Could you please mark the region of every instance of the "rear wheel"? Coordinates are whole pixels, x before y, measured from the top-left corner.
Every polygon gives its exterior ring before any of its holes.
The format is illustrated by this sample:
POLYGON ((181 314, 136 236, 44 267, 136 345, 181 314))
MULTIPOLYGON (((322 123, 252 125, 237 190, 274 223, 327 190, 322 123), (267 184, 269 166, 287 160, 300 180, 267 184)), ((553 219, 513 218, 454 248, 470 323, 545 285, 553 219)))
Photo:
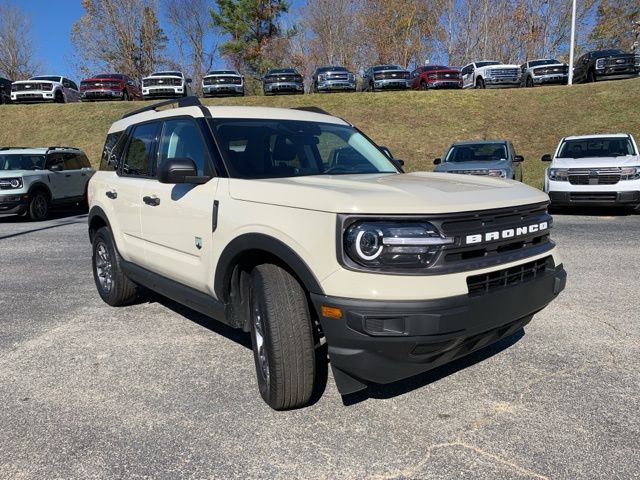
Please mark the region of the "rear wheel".
POLYGON ((251 274, 250 293, 250 310, 251 334, 259 391, 265 402, 274 409, 279 410, 291 409, 307 405, 311 399, 316 381, 316 367, 312 323, 305 291, 295 278, 281 267, 271 264, 263 264, 254 268, 251 274))
POLYGON ((30 220, 35 221, 41 221, 46 219, 48 215, 49 211, 49 198, 47 194, 42 190, 36 190, 31 196, 28 206, 27 213, 30 220))
POLYGON ((92 265, 94 280, 99 294, 106 303, 112 306, 121 306, 131 304, 135 299, 137 294, 137 290, 136 286, 124 273, 121 266, 121 258, 115 248, 111 232, 108 227, 102 227, 96 233, 93 240, 93 246, 92 265))

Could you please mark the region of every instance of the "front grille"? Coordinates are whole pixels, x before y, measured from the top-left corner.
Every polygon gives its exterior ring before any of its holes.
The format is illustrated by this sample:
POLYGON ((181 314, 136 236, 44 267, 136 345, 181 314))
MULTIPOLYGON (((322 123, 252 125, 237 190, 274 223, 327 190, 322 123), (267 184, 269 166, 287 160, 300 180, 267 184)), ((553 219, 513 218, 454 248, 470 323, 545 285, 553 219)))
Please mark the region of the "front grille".
POLYGON ((480 264, 493 263, 504 263, 551 248, 553 244, 550 240, 549 233, 553 220, 547 211, 547 203, 464 214, 442 221, 438 226, 439 230, 447 237, 454 237, 458 239, 454 245, 446 246, 438 263, 443 262, 445 266, 456 267, 462 264, 469 265, 469 268, 480 268, 480 264), (547 221, 549 229, 539 232, 535 232, 494 241, 484 242, 474 245, 464 245, 461 240, 466 236, 486 232, 497 231, 542 223, 547 221))
POLYGON ((429 80, 448 81, 456 81, 461 79, 460 73, 454 72, 435 72, 428 75, 429 80))
POLYGON ((110 81, 88 81, 84 82, 81 82, 81 89, 96 89, 117 88, 120 86, 120 82, 110 81))
POLYGON ((606 59, 604 63, 606 67, 627 67, 634 66, 635 60, 631 55, 627 57, 619 58, 614 58, 606 59))
POLYGON ((173 79, 174 78, 162 78, 160 79, 147 79, 143 80, 143 86, 146 87, 161 85, 162 86, 182 86, 182 80, 177 78, 173 79))
POLYGON ((326 73, 322 74, 322 78, 325 80, 337 80, 348 81, 349 79, 349 74, 345 72, 346 73, 326 73))
POLYGON ((513 267, 483 274, 467 277, 467 282, 468 290, 470 295, 482 295, 500 289, 516 286, 535 279, 541 276, 546 272, 554 270, 555 266, 552 256, 547 257, 513 267))
POLYGON ((277 75, 272 75, 265 77, 264 81, 267 83, 288 82, 293 83, 301 83, 303 78, 299 75, 291 74, 279 74, 277 75))
POLYGON ((52 84, 48 83, 43 84, 41 83, 26 83, 22 84, 13 84, 14 91, 21 91, 42 90, 52 90, 52 84))
POLYGON ((391 71, 388 72, 375 73, 375 80, 393 80, 395 79, 400 80, 405 80, 409 78, 409 73, 401 71, 391 71))
POLYGON ((568 177, 570 184, 575 185, 615 185, 620 181, 621 177, 620 169, 598 169, 588 170, 570 169, 568 177))
POLYGON ((557 66, 555 67, 547 67, 537 68, 533 70, 536 75, 563 75, 568 74, 568 66, 557 66))
POLYGON ((515 77, 519 76, 519 70, 515 68, 496 68, 494 69, 490 69, 489 72, 490 76, 495 77, 515 77))
POLYGON ((224 77, 212 77, 204 79, 204 85, 208 85, 229 84, 233 84, 237 85, 241 84, 241 78, 234 76, 226 76, 224 77))

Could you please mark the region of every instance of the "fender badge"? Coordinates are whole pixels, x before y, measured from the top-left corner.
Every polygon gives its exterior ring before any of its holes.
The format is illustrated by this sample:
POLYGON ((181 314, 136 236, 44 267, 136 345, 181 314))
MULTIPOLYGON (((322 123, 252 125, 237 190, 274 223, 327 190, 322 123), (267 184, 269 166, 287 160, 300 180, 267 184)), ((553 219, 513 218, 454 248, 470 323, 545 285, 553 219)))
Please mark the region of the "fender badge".
POLYGON ((202 238, 200 237, 195 237, 195 245, 198 250, 200 250, 202 247, 202 238))

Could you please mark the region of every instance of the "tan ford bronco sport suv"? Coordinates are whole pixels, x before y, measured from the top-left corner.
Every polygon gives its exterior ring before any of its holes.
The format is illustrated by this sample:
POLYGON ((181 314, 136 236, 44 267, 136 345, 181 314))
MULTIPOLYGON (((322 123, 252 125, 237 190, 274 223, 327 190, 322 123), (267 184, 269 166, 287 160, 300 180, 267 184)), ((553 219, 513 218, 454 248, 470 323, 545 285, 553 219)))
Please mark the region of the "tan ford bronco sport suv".
POLYGON ((194 98, 185 98, 172 109, 169 101, 132 112, 113 124, 108 134, 100 168, 89 184, 89 232, 93 250, 93 271, 98 292, 107 304, 120 307, 134 301, 140 284, 227 324, 251 333, 260 395, 274 410, 307 406, 312 400, 328 356, 339 392, 344 395, 364 389, 371 383, 390 383, 432 369, 517 332, 562 291, 567 278, 550 233, 552 220, 547 212, 548 196, 516 181, 431 173, 403 173, 400 164, 348 122, 309 107, 297 110, 253 107, 204 107, 194 98))

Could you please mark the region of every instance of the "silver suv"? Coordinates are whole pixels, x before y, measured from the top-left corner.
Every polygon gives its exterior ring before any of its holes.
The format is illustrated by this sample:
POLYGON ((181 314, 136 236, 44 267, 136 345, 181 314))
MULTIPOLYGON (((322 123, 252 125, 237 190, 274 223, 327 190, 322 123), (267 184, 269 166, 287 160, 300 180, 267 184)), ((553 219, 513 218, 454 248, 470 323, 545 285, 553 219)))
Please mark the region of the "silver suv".
POLYGON ((371 383, 387 383, 409 377, 453 360, 520 330, 564 288, 566 275, 550 232, 552 220, 547 212, 548 196, 539 190, 509 180, 424 173, 405 174, 384 151, 348 122, 314 108, 294 109, 226 106, 204 107, 193 97, 177 102, 178 108, 161 110, 167 102, 135 111, 114 123, 109 130, 100 168, 89 184, 89 233, 93 251, 93 270, 97 290, 104 301, 113 306, 126 305, 134 300, 141 284, 233 327, 251 333, 259 392, 272 409, 285 409, 308 405, 321 382, 328 355, 339 392, 346 395, 365 388, 371 383))
POLYGON ((46 220, 51 208, 61 206, 78 204, 87 205, 87 184, 94 172, 87 157, 79 148, 57 147, 43 148, 17 147, 0 147, 0 214, 27 214, 31 220, 46 220))

